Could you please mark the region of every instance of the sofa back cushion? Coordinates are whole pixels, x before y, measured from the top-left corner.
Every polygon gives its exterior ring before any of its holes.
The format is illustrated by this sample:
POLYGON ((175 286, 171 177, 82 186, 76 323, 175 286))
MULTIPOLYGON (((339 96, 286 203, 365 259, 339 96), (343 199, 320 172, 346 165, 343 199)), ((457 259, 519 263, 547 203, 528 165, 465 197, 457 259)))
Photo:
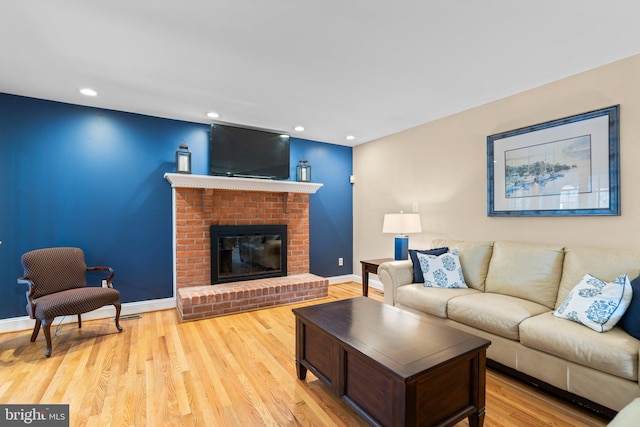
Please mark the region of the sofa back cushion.
POLYGON ((551 309, 555 308, 562 271, 564 255, 563 247, 525 243, 498 241, 493 244, 493 250, 486 281, 486 292, 497 293, 522 298, 545 306, 551 309))
POLYGON ((432 248, 448 247, 450 251, 457 249, 465 281, 469 287, 483 291, 485 290, 485 281, 486 279, 492 252, 492 242, 478 242, 442 239, 436 239, 431 242, 432 248))
POLYGON ((562 276, 555 306, 556 309, 562 304, 570 292, 581 280, 585 274, 589 274, 607 282, 611 281, 622 274, 627 274, 631 281, 638 276, 640 272, 640 251, 604 248, 590 248, 570 247, 565 249, 565 256, 562 276))

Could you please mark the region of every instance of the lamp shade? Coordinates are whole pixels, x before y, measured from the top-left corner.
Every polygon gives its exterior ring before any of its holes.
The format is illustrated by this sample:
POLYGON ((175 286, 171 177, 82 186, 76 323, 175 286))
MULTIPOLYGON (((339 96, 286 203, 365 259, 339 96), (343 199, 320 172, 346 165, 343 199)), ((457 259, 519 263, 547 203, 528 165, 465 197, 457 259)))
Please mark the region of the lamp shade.
POLYGON ((416 213, 411 213, 407 214, 403 213, 396 213, 392 214, 384 214, 383 233, 392 233, 402 235, 413 233, 418 233, 422 231, 421 228, 420 216, 416 213))

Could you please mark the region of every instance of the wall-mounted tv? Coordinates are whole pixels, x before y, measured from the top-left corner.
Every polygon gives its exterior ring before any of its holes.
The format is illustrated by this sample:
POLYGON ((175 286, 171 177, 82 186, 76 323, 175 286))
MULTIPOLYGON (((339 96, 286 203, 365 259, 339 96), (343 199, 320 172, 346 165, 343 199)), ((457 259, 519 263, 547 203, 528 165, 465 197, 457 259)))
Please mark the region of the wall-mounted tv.
POLYGON ((288 180, 290 169, 290 139, 288 135, 276 132, 215 123, 211 125, 210 140, 210 175, 237 177, 249 177, 279 180, 288 180))

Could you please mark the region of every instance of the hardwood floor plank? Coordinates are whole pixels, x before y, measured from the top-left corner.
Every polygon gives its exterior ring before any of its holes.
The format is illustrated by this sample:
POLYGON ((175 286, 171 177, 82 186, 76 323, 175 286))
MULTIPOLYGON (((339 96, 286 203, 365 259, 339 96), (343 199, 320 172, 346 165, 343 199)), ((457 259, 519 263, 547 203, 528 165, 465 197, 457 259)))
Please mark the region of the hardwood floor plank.
MULTIPOLYGON (((310 372, 304 382, 297 378, 295 366, 295 323, 291 308, 360 296, 361 284, 349 283, 330 286, 327 299, 180 324, 175 309, 144 314, 139 319, 122 320, 123 332, 118 334, 111 319, 84 322, 80 331, 75 323, 62 325, 53 340, 53 354, 48 360, 44 356, 44 337, 40 336, 34 344, 29 342, 31 330, 0 334, 0 403, 33 404, 69 403, 72 426, 264 426, 364 426, 368 424, 343 401, 332 395, 327 387, 310 372)), ((603 426, 607 421, 496 372, 487 371, 487 404, 485 426, 603 426)), ((370 298, 383 301, 382 292, 370 288, 370 298)), ((469 425, 465 420, 457 426, 469 425)))

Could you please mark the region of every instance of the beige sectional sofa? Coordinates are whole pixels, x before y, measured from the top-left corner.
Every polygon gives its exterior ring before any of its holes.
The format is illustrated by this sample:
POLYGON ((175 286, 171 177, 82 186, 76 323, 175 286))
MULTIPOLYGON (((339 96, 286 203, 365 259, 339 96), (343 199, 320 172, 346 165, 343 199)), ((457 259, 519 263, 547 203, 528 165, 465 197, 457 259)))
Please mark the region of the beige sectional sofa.
POLYGON ((608 282, 625 272, 632 280, 640 274, 640 251, 555 246, 503 241, 489 242, 474 242, 447 240, 434 240, 431 246, 457 249, 467 288, 455 289, 426 287, 421 283, 413 283, 413 269, 411 260, 383 263, 378 270, 378 275, 384 286, 384 303, 437 319, 445 324, 491 340, 487 355, 490 360, 548 384, 597 404, 595 408, 611 415, 640 396, 638 363, 639 359, 640 341, 630 335, 618 325, 608 332, 599 333, 579 323, 556 317, 552 314, 587 272, 608 282))

